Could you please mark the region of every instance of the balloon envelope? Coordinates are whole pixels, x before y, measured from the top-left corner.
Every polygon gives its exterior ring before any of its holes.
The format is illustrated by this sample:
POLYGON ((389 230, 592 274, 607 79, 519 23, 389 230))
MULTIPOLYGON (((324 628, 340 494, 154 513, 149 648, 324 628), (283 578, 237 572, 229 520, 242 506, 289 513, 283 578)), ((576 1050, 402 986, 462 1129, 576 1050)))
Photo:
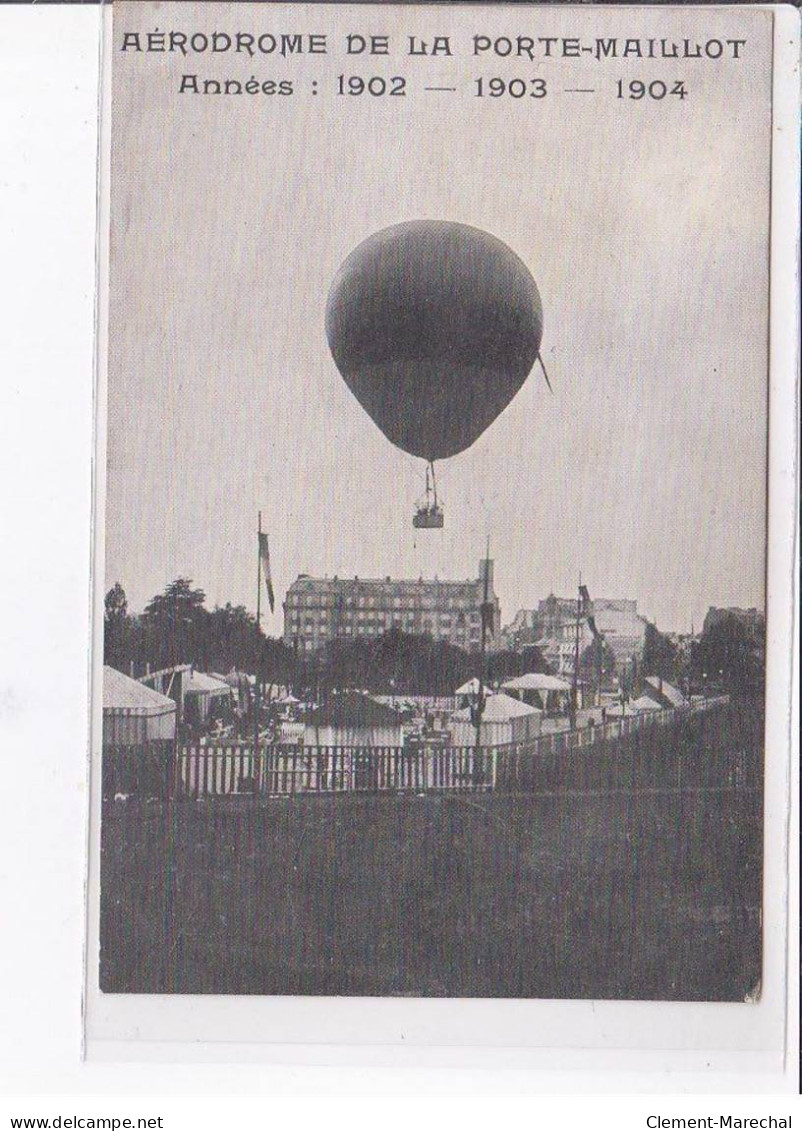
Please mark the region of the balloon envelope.
POLYGON ((408 453, 430 460, 446 458, 467 449, 508 405, 525 380, 538 356, 542 333, 542 308, 537 286, 526 266, 502 241, 479 229, 446 221, 414 221, 387 228, 366 239, 347 257, 331 285, 326 312, 326 333, 334 361, 352 393, 391 442, 408 453))

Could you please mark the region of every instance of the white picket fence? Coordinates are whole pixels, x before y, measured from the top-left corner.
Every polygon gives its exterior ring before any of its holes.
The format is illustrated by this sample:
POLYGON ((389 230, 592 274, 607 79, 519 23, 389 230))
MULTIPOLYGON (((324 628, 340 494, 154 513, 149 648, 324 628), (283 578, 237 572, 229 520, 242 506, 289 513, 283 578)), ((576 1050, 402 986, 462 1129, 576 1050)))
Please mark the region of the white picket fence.
POLYGON ((724 696, 682 708, 645 712, 608 721, 604 724, 542 735, 525 742, 481 748, 478 752, 474 745, 412 749, 404 747, 264 745, 255 756, 252 744, 186 746, 177 751, 174 782, 175 794, 187 797, 250 795, 276 796, 313 793, 434 791, 441 790, 484 792, 494 789, 500 776, 513 761, 518 767, 522 758, 533 765, 540 759, 560 757, 626 738, 644 730, 672 725, 684 718, 719 709, 730 701, 724 696))

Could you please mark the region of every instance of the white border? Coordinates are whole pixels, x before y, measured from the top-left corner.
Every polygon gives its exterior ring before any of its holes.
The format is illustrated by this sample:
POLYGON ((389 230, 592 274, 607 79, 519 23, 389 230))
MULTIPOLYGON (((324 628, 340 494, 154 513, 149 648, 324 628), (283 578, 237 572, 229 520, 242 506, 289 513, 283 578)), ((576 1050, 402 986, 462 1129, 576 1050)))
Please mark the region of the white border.
MULTIPOLYGON (((767 685, 772 689, 767 721, 764 906, 773 910, 766 918, 763 996, 757 1005, 542 1001, 521 1001, 101 995, 97 990, 98 876, 99 838, 97 805, 92 811, 86 1005, 88 1054, 91 1058, 190 1061, 282 1062, 513 1066, 604 1072, 691 1073, 684 1087, 705 1091, 720 1074, 738 1091, 748 1072, 774 1078, 788 1072, 794 1055, 786 976, 788 960, 795 975, 792 934, 788 932, 788 876, 791 688, 788 682, 793 635, 793 575, 796 504, 796 375, 798 371, 797 245, 798 241, 798 70, 799 12, 777 5, 775 12, 775 57, 772 174, 771 325, 767 685)), ((98 427, 95 496, 94 577, 103 577, 105 435, 98 427)), ((96 421, 105 420, 105 304, 100 304, 96 421)), ((106 294, 108 180, 101 182, 100 294, 106 294)), ((109 75, 105 70, 101 121, 103 169, 109 171, 109 75)), ((95 695, 93 721, 92 797, 98 798, 100 695, 95 695)), ((94 591, 95 656, 99 658, 102 627, 102 585, 94 591)), ((105 41, 108 45, 112 12, 105 9, 105 41)))

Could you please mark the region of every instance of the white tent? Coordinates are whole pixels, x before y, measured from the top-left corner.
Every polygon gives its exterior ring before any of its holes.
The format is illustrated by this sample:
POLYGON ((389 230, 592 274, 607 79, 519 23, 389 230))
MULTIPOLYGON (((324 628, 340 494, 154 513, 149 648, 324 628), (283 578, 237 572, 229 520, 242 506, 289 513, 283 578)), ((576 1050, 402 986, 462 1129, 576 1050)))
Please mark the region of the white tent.
POLYGON ((666 680, 656 676, 645 676, 644 681, 644 693, 657 702, 659 706, 680 708, 688 705, 688 701, 681 691, 666 680))
POLYGON ((632 702, 628 702, 624 707, 619 701, 605 708, 605 717, 608 721, 613 718, 632 717, 638 713, 633 707, 632 702))
POLYGON ((570 684, 554 676, 544 673, 527 673, 521 676, 513 678, 504 682, 501 686, 506 689, 513 690, 554 691, 570 692, 571 688, 570 684))
POLYGON ((150 741, 163 740, 171 741, 175 738, 177 705, 174 701, 111 667, 103 666, 103 745, 129 746, 145 744, 150 741))
MULTIPOLYGON (((458 688, 455 693, 456 705, 460 708, 464 708, 472 706, 475 702, 478 696, 480 683, 478 677, 472 677, 458 688)), ((486 700, 495 695, 495 692, 485 684, 483 684, 483 693, 486 700)))
MULTIPOLYGON (((509 743, 526 741, 540 733, 542 711, 499 692, 486 700, 482 716, 480 739, 484 745, 504 745, 509 743)), ((475 744, 476 730, 471 715, 471 707, 466 707, 453 714, 451 727, 452 743, 456 746, 469 746, 475 744)))
POLYGON ((640 698, 628 701, 624 706, 618 702, 606 708, 605 713, 606 720, 623 717, 630 718, 638 715, 653 711, 658 711, 662 709, 659 704, 642 695, 640 698))
POLYGON ((195 670, 191 668, 185 687, 185 694, 197 694, 211 696, 209 697, 231 695, 231 686, 224 678, 195 670))
MULTIPOLYGON (((479 678, 473 677, 457 689, 455 693, 456 697, 470 696, 474 696, 478 694, 479 688, 479 678)), ((495 693, 484 684, 484 693, 489 696, 495 693)))
POLYGON ((213 712, 219 711, 233 701, 233 689, 222 677, 217 677, 191 668, 187 673, 183 685, 184 705, 184 720, 191 719, 201 724, 208 724, 213 712))
POLYGON ((501 685, 504 689, 517 695, 519 699, 531 703, 538 703, 545 709, 559 710, 564 707, 565 699, 561 698, 571 693, 571 685, 552 675, 544 673, 527 673, 523 675, 507 680, 501 685))
POLYGON ((630 706, 639 712, 660 711, 661 705, 646 695, 642 695, 630 703, 630 706))

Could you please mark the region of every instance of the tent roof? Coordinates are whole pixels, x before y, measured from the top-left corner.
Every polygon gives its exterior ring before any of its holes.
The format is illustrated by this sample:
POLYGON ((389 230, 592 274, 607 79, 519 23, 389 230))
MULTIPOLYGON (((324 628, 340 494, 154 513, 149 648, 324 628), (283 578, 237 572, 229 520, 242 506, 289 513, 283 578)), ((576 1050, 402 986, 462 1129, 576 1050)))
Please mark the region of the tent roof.
MULTIPOLYGON (((514 717, 542 714, 540 710, 502 693, 491 696, 486 702, 482 716, 482 722, 489 722, 506 721, 514 717)), ((463 708, 455 713, 453 718, 458 721, 471 720, 471 708, 463 708)))
MULTIPOLYGON (((473 677, 457 688, 454 695, 462 695, 477 694, 479 689, 479 681, 478 677, 473 677)), ((484 690, 486 695, 490 695, 496 694, 485 685, 484 690)))
POLYGON ((642 695, 639 699, 628 701, 625 709, 619 702, 606 708, 606 714, 607 718, 618 718, 623 716, 631 718, 638 714, 653 710, 661 710, 662 708, 652 700, 642 695))
POLYGON ((196 670, 192 670, 187 680, 185 687, 186 693, 224 694, 230 694, 231 688, 229 684, 222 679, 196 670))
POLYGON ((145 717, 158 716, 176 712, 176 702, 109 666, 104 664, 103 675, 103 711, 110 713, 123 713, 145 717))
POLYGON ((401 719, 398 711, 359 691, 347 690, 333 695, 330 699, 313 710, 307 721, 307 725, 356 729, 377 726, 400 726, 401 719))
MULTIPOLYGON (((607 718, 618 717, 624 716, 625 712, 624 708, 620 702, 606 707, 606 714, 607 718)), ((630 717, 635 713, 631 702, 626 705, 626 715, 630 717)))
POLYGON ((672 706, 679 707, 686 705, 687 701, 682 692, 677 688, 664 679, 662 680, 656 676, 646 676, 643 681, 647 686, 662 695, 672 706))
POLYGON ((521 676, 505 681, 501 686, 513 690, 560 691, 567 692, 571 690, 570 685, 557 677, 544 673, 527 673, 521 676))
POLYGON ((144 676, 140 678, 142 682, 151 680, 155 677, 162 675, 175 673, 179 673, 191 670, 191 665, 187 664, 177 664, 171 666, 149 672, 144 676))
POLYGON ((639 711, 660 710, 661 708, 659 703, 657 703, 646 695, 643 695, 632 701, 632 706, 639 711))

